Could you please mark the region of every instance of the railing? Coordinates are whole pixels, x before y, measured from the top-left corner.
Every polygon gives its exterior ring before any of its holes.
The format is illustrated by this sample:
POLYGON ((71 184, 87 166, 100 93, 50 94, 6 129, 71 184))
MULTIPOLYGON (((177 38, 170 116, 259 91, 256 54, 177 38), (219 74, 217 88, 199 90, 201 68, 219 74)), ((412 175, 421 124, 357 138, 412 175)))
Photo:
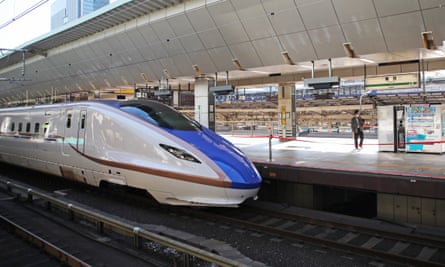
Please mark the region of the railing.
MULTIPOLYGON (((217 123, 216 130, 217 133, 223 135, 241 136, 262 137, 268 137, 271 135, 274 137, 278 136, 282 136, 282 130, 281 126, 279 122, 263 121, 255 121, 233 121, 222 124, 217 123)), ((323 135, 326 133, 336 133, 349 136, 351 135, 351 130, 350 126, 340 126, 339 128, 333 127, 330 128, 326 126, 297 126, 297 136, 304 136, 308 134, 312 136, 323 135)), ((368 129, 365 129, 365 133, 368 133, 374 135, 378 132, 376 127, 372 127, 368 129)))
POLYGON ((105 227, 112 230, 117 233, 132 237, 134 242, 134 248, 140 248, 141 240, 148 240, 174 249, 183 253, 220 266, 248 266, 235 261, 215 254, 208 251, 185 244, 173 239, 148 231, 140 227, 128 224, 105 216, 89 210, 55 198, 50 196, 11 182, 0 179, 0 183, 6 185, 8 191, 13 192, 13 189, 26 193, 29 201, 32 201, 35 196, 46 201, 50 209, 53 205, 67 212, 73 221, 76 215, 81 216, 89 220, 97 223, 99 233, 103 233, 105 227))

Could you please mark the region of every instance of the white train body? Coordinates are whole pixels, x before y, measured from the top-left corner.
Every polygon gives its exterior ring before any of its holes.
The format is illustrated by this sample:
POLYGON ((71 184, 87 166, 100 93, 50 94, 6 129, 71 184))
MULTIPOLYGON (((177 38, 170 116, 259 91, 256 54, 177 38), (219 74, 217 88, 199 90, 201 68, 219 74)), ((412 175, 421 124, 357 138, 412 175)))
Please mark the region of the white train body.
POLYGON ((108 104, 92 101, 41 106, 9 108, 0 110, 0 161, 32 169, 96 186, 104 182, 144 189, 148 192, 160 203, 174 205, 209 206, 236 206, 249 198, 255 197, 259 189, 261 179, 253 166, 237 148, 230 148, 227 154, 235 159, 230 162, 238 162, 225 171, 226 163, 217 163, 206 152, 221 148, 231 145, 222 139, 213 140, 206 134, 209 130, 204 128, 200 131, 178 131, 161 127, 121 110, 119 102, 108 104), (247 168, 247 172, 243 169, 236 176, 235 183, 231 173, 232 169, 247 168), (200 140, 199 137, 207 140, 201 144, 190 144, 191 140, 200 140), (187 140, 175 134, 178 132, 186 136, 193 135, 193 138, 187 140), (208 146, 211 142, 216 147, 207 150, 198 148, 208 146))

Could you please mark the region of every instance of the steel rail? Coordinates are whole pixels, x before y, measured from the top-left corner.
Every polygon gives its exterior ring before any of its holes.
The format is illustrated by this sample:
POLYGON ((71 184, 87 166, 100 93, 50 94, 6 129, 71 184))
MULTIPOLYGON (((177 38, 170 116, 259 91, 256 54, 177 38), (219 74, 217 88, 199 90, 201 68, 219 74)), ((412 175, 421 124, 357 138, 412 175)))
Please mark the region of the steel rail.
POLYGON ((285 230, 245 220, 202 211, 190 210, 188 213, 210 220, 216 221, 219 223, 226 223, 243 226, 247 229, 253 229, 285 238, 291 238, 315 244, 320 244, 329 247, 365 255, 377 257, 391 261, 411 264, 414 266, 436 266, 445 267, 445 264, 436 262, 427 261, 425 260, 388 252, 374 249, 365 248, 354 245, 318 237, 294 231, 285 230))
POLYGON ((135 247, 138 248, 143 239, 155 242, 160 244, 166 246, 208 262, 216 264, 223 267, 248 267, 248 265, 233 260, 187 244, 181 242, 146 230, 141 227, 128 224, 87 209, 75 205, 40 192, 36 191, 31 188, 0 179, 0 183, 6 185, 8 191, 13 192, 12 189, 15 189, 27 194, 28 201, 32 201, 35 196, 46 201, 50 205, 48 206, 54 205, 67 211, 73 220, 76 213, 98 223, 98 232, 103 232, 104 227, 108 226, 113 231, 133 237, 135 247))
POLYGON ((91 265, 74 256, 60 248, 43 239, 24 228, 16 224, 12 221, 5 217, 0 214, 0 223, 4 225, 14 233, 25 239, 29 242, 35 245, 47 253, 56 258, 61 262, 69 266, 74 267, 90 267, 91 265))

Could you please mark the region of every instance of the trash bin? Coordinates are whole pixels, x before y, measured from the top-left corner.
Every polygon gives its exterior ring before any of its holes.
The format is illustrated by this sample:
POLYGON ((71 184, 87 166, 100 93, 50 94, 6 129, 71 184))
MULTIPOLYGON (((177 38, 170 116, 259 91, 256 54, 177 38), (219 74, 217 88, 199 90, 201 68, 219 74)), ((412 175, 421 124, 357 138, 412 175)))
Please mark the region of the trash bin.
POLYGON ((408 151, 422 151, 424 145, 422 144, 415 144, 417 143, 411 144, 411 142, 416 142, 426 140, 426 135, 424 134, 414 134, 416 135, 411 135, 407 136, 407 145, 408 151))

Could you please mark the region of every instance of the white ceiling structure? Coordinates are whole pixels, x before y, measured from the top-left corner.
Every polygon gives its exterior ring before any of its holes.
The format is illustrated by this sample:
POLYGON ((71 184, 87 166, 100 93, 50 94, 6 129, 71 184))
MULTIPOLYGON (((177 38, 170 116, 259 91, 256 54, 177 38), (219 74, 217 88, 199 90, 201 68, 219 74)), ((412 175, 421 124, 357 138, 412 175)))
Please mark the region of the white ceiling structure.
MULTIPOLYGON (((149 85, 156 85, 160 79, 167 79, 174 88, 181 84, 183 88, 193 83, 197 76, 217 76, 220 83, 225 82, 227 72, 230 83, 237 85, 260 84, 297 81, 311 74, 312 60, 316 70, 326 73, 328 60, 332 57, 332 67, 336 75, 347 76, 384 73, 390 70, 384 67, 389 62, 428 62, 427 69, 445 69, 443 45, 445 38, 445 0, 189 0, 119 0, 105 8, 26 44, 17 49, 25 49, 25 73, 23 77, 22 52, 17 51, 7 55, 5 49, 0 56, 0 103, 73 92, 104 90, 108 88, 120 88, 149 85), (421 32, 431 31, 437 49, 424 49, 421 32), (357 56, 353 58, 347 57, 343 45, 350 42, 357 56), (287 61, 282 57, 287 52, 287 61)), ((416 70, 420 64, 408 64, 400 63, 396 68, 399 72, 416 70)))

